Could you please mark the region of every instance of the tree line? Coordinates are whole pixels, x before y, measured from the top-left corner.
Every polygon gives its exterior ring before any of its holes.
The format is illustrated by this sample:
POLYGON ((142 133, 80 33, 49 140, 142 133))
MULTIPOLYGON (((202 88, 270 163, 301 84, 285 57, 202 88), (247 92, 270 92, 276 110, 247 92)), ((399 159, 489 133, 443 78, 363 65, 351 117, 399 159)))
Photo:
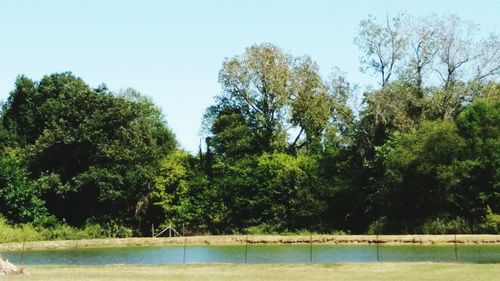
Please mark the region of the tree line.
POLYGON ((93 88, 71 73, 55 73, 36 81, 20 75, 0 113, 0 214, 11 224, 31 224, 46 227, 59 223, 80 227, 93 223, 111 229, 123 226, 138 235, 150 235, 151 224, 184 226, 194 233, 291 232, 306 229, 320 232, 373 233, 498 233, 500 206, 500 42, 497 34, 483 36, 478 27, 455 16, 417 18, 402 14, 379 21, 371 16, 361 22, 355 43, 360 49, 362 70, 378 77, 380 83, 363 92, 363 104, 355 104, 354 97, 361 92, 338 68, 327 79, 321 76, 316 62, 309 56, 294 56, 269 43, 250 46, 241 54, 224 60, 218 78, 222 92, 205 112, 202 126, 205 139, 197 154, 181 150, 161 111, 151 100, 132 89, 112 93, 104 84, 93 88))

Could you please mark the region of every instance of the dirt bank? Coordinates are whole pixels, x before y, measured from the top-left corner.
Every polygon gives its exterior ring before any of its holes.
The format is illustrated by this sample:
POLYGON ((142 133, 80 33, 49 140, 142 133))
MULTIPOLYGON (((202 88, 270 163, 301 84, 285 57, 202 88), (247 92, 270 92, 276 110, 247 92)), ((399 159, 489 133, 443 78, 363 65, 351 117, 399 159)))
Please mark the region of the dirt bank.
MULTIPOLYGON (((162 238, 127 238, 77 240, 26 242, 24 246, 24 250, 40 250, 80 248, 85 247, 89 248, 104 247, 147 246, 174 245, 183 244, 185 240, 187 245, 233 245, 246 243, 247 239, 246 235, 225 235, 221 236, 201 236, 162 238)), ((450 244, 455 243, 455 235, 382 235, 378 236, 372 235, 312 235, 312 242, 316 244, 363 244, 380 243, 397 245, 400 244, 450 244)), ((248 235, 248 243, 253 244, 291 244, 310 243, 310 236, 288 235, 284 236, 278 235, 248 235)), ((456 242, 462 244, 500 244, 500 235, 456 235, 456 242)), ((5 244, 0 244, 0 252, 13 251, 20 251, 23 247, 23 243, 7 243, 5 244)))

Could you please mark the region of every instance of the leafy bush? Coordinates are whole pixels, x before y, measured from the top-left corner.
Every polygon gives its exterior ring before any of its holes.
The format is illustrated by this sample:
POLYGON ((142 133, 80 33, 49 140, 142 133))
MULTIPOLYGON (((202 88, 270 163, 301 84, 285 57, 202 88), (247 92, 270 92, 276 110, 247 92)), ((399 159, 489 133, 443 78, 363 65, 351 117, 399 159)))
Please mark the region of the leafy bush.
POLYGON ((33 222, 33 225, 38 227, 45 228, 51 228, 56 226, 60 223, 58 219, 54 216, 52 215, 48 215, 50 216, 44 216, 40 218, 39 218, 33 222))
POLYGON ((120 238, 124 238, 131 237, 133 233, 132 229, 123 225, 124 224, 117 220, 111 220, 106 222, 102 225, 102 227, 104 236, 107 237, 120 238))
POLYGON ((264 223, 263 223, 256 226, 252 226, 247 228, 248 235, 249 234, 276 234, 280 232, 276 226, 270 224, 264 223))
POLYGON ((500 233, 500 214, 496 214, 492 212, 491 208, 488 207, 486 211, 486 215, 484 221, 480 224, 479 224, 477 228, 477 232, 481 233, 485 233, 496 234, 500 233))
POLYGON ((420 229, 421 233, 426 234, 467 234, 472 233, 468 223, 462 218, 458 217, 451 219, 444 217, 436 217, 428 219, 421 225, 420 229))
POLYGON ((18 227, 13 227, 7 224, 5 218, 0 217, 0 243, 16 242, 23 241, 29 241, 44 240, 43 235, 36 230, 32 225, 28 224, 18 227))
POLYGON ((65 224, 57 224, 57 225, 51 228, 43 229, 41 229, 42 233, 44 233, 44 240, 75 240, 79 238, 78 235, 79 230, 65 224))
POLYGON ((90 239, 101 238, 106 237, 106 232, 99 224, 91 223, 87 223, 81 231, 81 236, 78 238, 83 239, 90 239))
POLYGON ((385 234, 389 233, 391 228, 390 225, 391 225, 390 220, 386 217, 381 217, 371 223, 368 227, 368 229, 367 233, 371 235, 380 234, 385 234))
POLYGON ((84 227, 79 229, 57 221, 54 217, 47 217, 32 224, 25 224, 14 226, 8 224, 5 218, 0 217, 0 243, 18 242, 27 241, 60 240, 68 240, 87 239, 104 238, 111 237, 116 238, 131 237, 133 233, 131 229, 122 225, 115 221, 112 221, 104 225, 104 227, 96 223, 87 223, 84 227))

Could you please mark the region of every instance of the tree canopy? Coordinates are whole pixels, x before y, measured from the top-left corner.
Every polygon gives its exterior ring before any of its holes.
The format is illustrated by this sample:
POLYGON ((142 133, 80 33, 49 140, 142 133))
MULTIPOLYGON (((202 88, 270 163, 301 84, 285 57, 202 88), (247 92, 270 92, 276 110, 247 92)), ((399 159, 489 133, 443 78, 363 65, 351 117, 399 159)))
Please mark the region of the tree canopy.
POLYGON ((202 124, 204 141, 196 154, 180 149, 160 109, 147 97, 132 89, 112 93, 104 84, 94 89, 72 73, 54 73, 36 81, 20 75, 0 113, 0 215, 12 224, 47 224, 53 220, 76 227, 96 223, 110 228, 110 234, 124 228, 133 230, 135 235, 150 235, 151 225, 185 227, 189 233, 212 233, 216 234, 300 231, 306 229, 322 232, 342 231, 348 233, 498 233, 500 229, 500 112, 500 57, 498 35, 480 36, 477 26, 455 16, 419 18, 401 14, 379 21, 373 17, 362 20, 355 44, 360 48, 362 69, 379 77, 380 85, 361 91, 338 69, 333 69, 329 77, 323 77, 316 62, 307 55, 295 56, 270 43, 256 44, 223 61, 218 77, 222 91, 205 113, 202 124), (362 104, 355 104, 356 95, 363 96, 362 104))
MULTIPOLYGON (((80 79, 69 73, 61 73, 44 77, 41 81, 35 82, 23 76, 18 77, 15 87, 2 111, 2 121, 4 129, 11 132, 17 151, 24 163, 13 180, 24 181, 37 187, 34 203, 43 200, 45 208, 52 214, 72 224, 81 225, 88 220, 111 218, 130 220, 141 197, 152 191, 160 158, 176 149, 176 142, 159 109, 147 98, 132 90, 128 90, 115 94, 110 92, 103 86, 97 89, 92 89, 80 79)), ((7 146, 3 148, 6 157, 12 157, 12 150, 7 146)))

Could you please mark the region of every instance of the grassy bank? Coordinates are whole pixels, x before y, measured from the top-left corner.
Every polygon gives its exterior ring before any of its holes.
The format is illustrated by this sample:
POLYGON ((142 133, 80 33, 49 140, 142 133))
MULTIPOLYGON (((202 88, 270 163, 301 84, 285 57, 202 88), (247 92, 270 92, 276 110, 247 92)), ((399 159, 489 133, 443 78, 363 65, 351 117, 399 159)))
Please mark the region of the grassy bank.
MULTIPOLYGON (((162 238, 123 238, 101 239, 66 240, 54 241, 41 241, 21 243, 8 243, 0 244, 0 252, 21 250, 24 246, 24 250, 65 249, 77 247, 114 247, 139 246, 179 245, 185 242, 190 245, 224 245, 243 244, 247 241, 251 244, 274 244, 309 243, 309 242, 327 244, 366 244, 378 242, 388 244, 449 244, 455 242, 455 235, 382 235, 378 236, 372 235, 312 235, 312 237, 305 235, 289 235, 285 236, 275 235, 249 235, 248 237, 244 235, 225 235, 223 236, 201 236, 162 238)), ((464 244, 500 244, 500 235, 457 235, 456 238, 457 243, 464 244)))
POLYGON ((116 280, 170 280, 174 281, 201 280, 206 281, 243 280, 247 281, 256 280, 285 280, 289 281, 320 280, 446 280, 454 281, 467 280, 497 280, 500 275, 500 266, 493 264, 446 264, 424 263, 370 263, 366 264, 316 264, 310 265, 306 264, 290 265, 230 265, 226 264, 196 265, 141 266, 118 265, 112 266, 34 266, 25 268, 26 275, 8 277, 7 280, 16 280, 37 281, 41 280, 62 281, 70 280, 74 281, 87 280, 105 281, 116 280))

